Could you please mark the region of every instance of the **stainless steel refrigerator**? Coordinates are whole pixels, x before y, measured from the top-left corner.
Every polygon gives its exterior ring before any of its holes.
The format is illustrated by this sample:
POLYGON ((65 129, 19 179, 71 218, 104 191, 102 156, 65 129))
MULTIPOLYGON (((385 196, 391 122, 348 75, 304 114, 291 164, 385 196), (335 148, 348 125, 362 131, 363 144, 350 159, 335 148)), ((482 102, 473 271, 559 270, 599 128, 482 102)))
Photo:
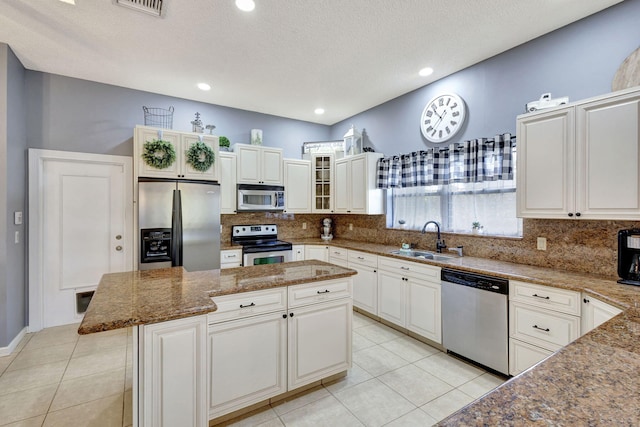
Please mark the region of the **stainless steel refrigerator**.
POLYGON ((139 178, 138 197, 139 269, 143 270, 176 266, 182 266, 188 271, 200 271, 220 268, 220 185, 210 181, 199 181, 139 178))

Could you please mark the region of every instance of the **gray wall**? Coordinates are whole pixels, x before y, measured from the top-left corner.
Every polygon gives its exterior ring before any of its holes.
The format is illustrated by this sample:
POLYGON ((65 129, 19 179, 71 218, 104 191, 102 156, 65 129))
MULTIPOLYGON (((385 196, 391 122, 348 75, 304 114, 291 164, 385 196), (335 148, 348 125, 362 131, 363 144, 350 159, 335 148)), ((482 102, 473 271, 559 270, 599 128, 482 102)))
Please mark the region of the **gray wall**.
POLYGON ((426 103, 432 98, 443 92, 456 92, 466 101, 468 114, 467 124, 450 142, 456 142, 483 137, 491 137, 502 132, 515 132, 516 116, 523 113, 527 102, 538 99, 542 93, 551 92, 553 97, 567 96, 574 101, 610 92, 614 75, 623 60, 640 45, 640 0, 629 0, 522 45, 400 97, 356 115, 332 126, 331 139, 341 139, 352 123, 359 129, 365 128, 371 146, 387 155, 416 151, 432 145, 422 137, 419 125, 420 116, 426 103))
POLYGON ((26 199, 26 128, 25 124, 26 106, 24 102, 25 82, 25 69, 9 47, 5 44, 0 44, 0 128, 0 174, 0 327, 0 347, 6 347, 26 324, 25 237, 25 226, 13 224, 13 211, 25 211, 26 199), (19 231, 19 244, 14 242, 15 231, 19 231))
POLYGON ((28 143, 30 148, 37 148, 119 155, 132 155, 132 142, 133 128, 138 124, 145 124, 142 106, 167 108, 174 106, 173 130, 191 131, 196 112, 200 112, 203 123, 216 125, 214 134, 227 136, 232 143, 250 143, 250 129, 258 128, 263 130, 264 145, 282 147, 286 157, 300 158, 301 144, 306 141, 326 140, 330 130, 328 126, 165 96, 56 75, 27 70, 28 143))

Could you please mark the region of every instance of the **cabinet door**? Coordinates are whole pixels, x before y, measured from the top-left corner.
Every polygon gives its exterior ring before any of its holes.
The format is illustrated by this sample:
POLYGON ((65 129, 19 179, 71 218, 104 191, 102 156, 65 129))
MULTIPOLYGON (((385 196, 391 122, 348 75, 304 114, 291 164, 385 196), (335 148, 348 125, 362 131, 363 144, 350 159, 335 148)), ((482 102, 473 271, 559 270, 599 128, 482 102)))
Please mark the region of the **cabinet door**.
POLYGON ((518 217, 541 218, 567 218, 570 212, 573 216, 575 203, 574 176, 575 170, 574 107, 564 109, 544 114, 537 114, 531 117, 519 117, 517 125, 517 213, 518 217))
POLYGON ((275 149, 262 147, 261 172, 261 183, 271 185, 283 185, 284 179, 283 181, 282 149, 275 149))
POLYGON ((307 260, 314 259, 322 261, 328 262, 329 258, 329 247, 327 246, 309 245, 305 245, 305 259, 307 260))
POLYGON ((441 309, 441 286, 440 284, 409 278, 407 286, 407 297, 406 301, 407 311, 406 315, 407 323, 407 329, 433 341, 442 344, 441 309))
POLYGON ((214 163, 210 168, 203 172, 194 169, 191 165, 186 162, 186 152, 192 145, 200 141, 200 136, 196 135, 181 135, 181 155, 184 160, 183 163, 182 177, 187 179, 200 180, 204 180, 219 181, 219 146, 218 137, 214 136, 202 136, 202 142, 214 151, 214 163))
POLYGON ((142 127, 137 127, 135 135, 135 156, 138 158, 133 160, 137 165, 137 176, 144 177, 178 178, 181 173, 181 169, 180 165, 183 157, 180 147, 181 142, 179 133, 152 128, 142 127), (144 144, 159 139, 170 142, 173 146, 176 153, 176 161, 168 167, 163 169, 157 169, 147 164, 142 158, 142 154, 144 151, 144 144))
POLYGON ((295 261, 301 261, 305 260, 305 249, 304 245, 292 245, 293 259, 295 261))
POLYGON ((334 160, 332 155, 326 154, 317 154, 312 156, 312 209, 314 213, 328 213, 333 212, 334 185, 333 181, 334 167, 334 160))
POLYGON ((138 389, 138 425, 151 427, 164 426, 207 426, 207 385, 206 381, 207 371, 207 315, 202 315, 182 319, 146 325, 139 327, 139 344, 140 350, 139 369, 140 381, 138 389))
POLYGON ((242 250, 238 249, 239 250, 234 249, 230 250, 222 250, 220 254, 221 264, 221 269, 228 268, 240 267, 242 264, 242 250))
POLYGON ((349 211, 352 213, 367 214, 367 197, 369 189, 367 187, 367 160, 366 156, 360 156, 350 159, 350 197, 351 205, 349 211))
POLYGON ((621 313, 622 310, 589 296, 584 295, 582 302, 581 335, 583 335, 621 313))
POLYGON ((285 199, 286 206, 285 213, 311 213, 311 197, 310 193, 311 187, 311 162, 303 160, 290 160, 288 159, 284 161, 285 190, 286 194, 285 199))
POLYGON ((288 327, 289 345, 288 353, 289 365, 288 389, 292 390, 318 380, 344 371, 351 367, 352 341, 352 304, 350 298, 343 298, 329 303, 315 304, 290 310, 288 327))
POLYGON ((640 220, 640 94, 636 93, 612 98, 582 105, 576 106, 577 134, 577 204, 576 209, 584 219, 605 219, 640 220))
POLYGON ((209 418, 215 418, 285 392, 286 388, 287 321, 285 312, 277 312, 224 323, 209 325, 209 418))
POLYGON ((359 264, 349 263, 348 266, 359 273, 353 277, 353 305, 358 308, 366 311, 374 315, 378 315, 378 276, 376 268, 359 264))
POLYGON ((221 214, 232 214, 236 213, 237 196, 236 177, 237 159, 235 154, 229 153, 220 153, 219 158, 220 179, 221 193, 220 201, 221 205, 221 214))
POLYGON ((528 369, 553 353, 553 351, 547 350, 518 340, 511 338, 509 340, 509 374, 515 376, 528 369))
POLYGON ((407 278, 396 273, 388 272, 384 270, 379 270, 378 275, 378 316, 399 326, 405 327, 405 295, 407 278))
POLYGON ((350 208, 350 196, 349 192, 350 188, 350 183, 349 164, 348 159, 340 159, 335 162, 335 181, 336 185, 335 187, 334 210, 337 213, 347 213, 350 208))
POLYGON ((237 162, 237 183, 243 183, 256 184, 261 183, 261 168, 262 164, 261 157, 261 151, 260 147, 248 145, 238 144, 234 146, 234 151, 237 152, 238 157, 237 162))

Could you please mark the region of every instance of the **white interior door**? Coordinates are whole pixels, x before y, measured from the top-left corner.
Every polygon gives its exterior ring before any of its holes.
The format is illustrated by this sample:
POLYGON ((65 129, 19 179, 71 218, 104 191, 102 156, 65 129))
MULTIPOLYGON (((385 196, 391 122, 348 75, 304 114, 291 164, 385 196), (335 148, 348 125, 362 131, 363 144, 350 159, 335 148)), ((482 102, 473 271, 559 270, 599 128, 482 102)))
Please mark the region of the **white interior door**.
POLYGON ((47 151, 30 149, 30 330, 37 330, 41 328, 78 322, 82 317, 76 307, 76 294, 95 290, 103 273, 132 270, 132 184, 131 159, 127 157, 47 151))

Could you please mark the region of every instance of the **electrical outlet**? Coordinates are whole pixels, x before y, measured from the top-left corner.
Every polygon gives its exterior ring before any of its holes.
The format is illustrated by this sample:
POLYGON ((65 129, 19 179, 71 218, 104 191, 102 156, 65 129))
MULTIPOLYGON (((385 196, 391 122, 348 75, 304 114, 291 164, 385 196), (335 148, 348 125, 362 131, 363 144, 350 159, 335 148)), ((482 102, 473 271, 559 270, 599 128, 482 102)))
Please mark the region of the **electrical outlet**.
POLYGON ((351 223, 349 223, 349 230, 352 231, 353 229, 353 224, 351 223))
POLYGON ((19 241, 19 231, 15 231, 15 239, 14 239, 16 244, 19 243, 20 239, 19 241))
POLYGON ((547 241, 545 237, 538 237, 537 240, 537 249, 539 250, 546 251, 547 247, 547 241))
POLYGON ((302 229, 305 230, 307 229, 307 224, 308 223, 304 222, 302 224, 302 229))

